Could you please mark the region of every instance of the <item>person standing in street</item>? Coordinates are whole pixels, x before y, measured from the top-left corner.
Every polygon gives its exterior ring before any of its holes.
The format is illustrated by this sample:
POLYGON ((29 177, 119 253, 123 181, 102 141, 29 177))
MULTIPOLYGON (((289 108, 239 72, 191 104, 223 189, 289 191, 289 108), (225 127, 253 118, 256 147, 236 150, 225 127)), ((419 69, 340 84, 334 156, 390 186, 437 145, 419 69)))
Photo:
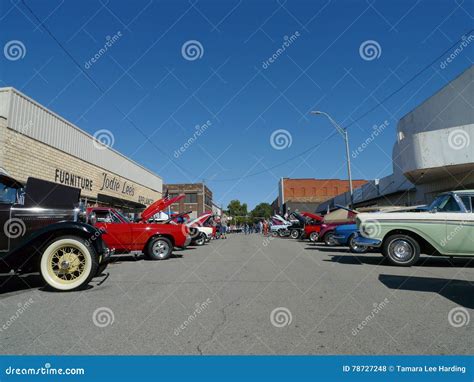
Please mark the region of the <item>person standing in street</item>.
POLYGON ((227 224, 228 220, 226 216, 224 214, 221 218, 221 230, 222 228, 221 237, 223 239, 227 239, 227 224))

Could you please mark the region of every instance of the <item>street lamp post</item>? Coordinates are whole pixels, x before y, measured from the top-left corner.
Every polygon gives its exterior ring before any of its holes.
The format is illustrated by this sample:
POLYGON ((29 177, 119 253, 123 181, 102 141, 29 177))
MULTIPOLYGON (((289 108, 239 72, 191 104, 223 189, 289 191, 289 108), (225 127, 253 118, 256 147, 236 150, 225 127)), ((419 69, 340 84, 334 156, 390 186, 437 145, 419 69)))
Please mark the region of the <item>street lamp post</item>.
POLYGON ((348 174, 350 194, 350 208, 353 208, 354 204, 353 195, 353 186, 352 182, 351 163, 350 158, 349 139, 348 135, 347 128, 343 128, 328 114, 324 112, 320 111, 312 111, 311 114, 318 115, 322 115, 328 118, 333 125, 337 131, 343 138, 345 142, 348 174))

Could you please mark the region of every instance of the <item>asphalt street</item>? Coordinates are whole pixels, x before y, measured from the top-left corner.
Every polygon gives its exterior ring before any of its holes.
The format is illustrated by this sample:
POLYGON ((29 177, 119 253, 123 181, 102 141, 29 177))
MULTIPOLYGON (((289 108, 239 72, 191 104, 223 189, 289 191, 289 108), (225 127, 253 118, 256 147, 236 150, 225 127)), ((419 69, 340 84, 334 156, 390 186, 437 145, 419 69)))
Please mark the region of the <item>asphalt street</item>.
POLYGON ((0 280, 0 351, 4 354, 472 354, 474 346, 474 262, 467 259, 422 258, 421 264, 408 268, 395 267, 385 264, 380 254, 353 255, 344 248, 331 248, 290 239, 268 238, 255 234, 249 235, 233 234, 226 240, 214 241, 202 247, 192 247, 176 253, 170 260, 154 262, 132 257, 117 257, 107 270, 111 276, 100 286, 94 281, 89 289, 80 292, 60 293, 44 290, 38 275, 0 280))

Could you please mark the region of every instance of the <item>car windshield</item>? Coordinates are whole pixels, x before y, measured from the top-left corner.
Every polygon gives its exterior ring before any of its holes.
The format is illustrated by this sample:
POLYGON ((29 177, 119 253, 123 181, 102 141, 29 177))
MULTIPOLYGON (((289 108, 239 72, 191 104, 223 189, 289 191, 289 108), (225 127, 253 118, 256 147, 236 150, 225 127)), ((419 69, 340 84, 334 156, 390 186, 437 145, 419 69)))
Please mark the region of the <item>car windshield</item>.
POLYGON ((434 210, 442 212, 461 212, 461 208, 453 195, 449 194, 445 194, 437 197, 435 199, 430 205, 427 210, 433 211, 434 210))
POLYGON ((5 204, 12 204, 17 203, 17 193, 18 189, 14 187, 12 187, 2 183, 0 183, 0 203, 5 204))
POLYGON ((127 223, 131 222, 130 221, 130 219, 124 215, 124 214, 117 210, 115 210, 115 213, 120 216, 121 219, 127 223))

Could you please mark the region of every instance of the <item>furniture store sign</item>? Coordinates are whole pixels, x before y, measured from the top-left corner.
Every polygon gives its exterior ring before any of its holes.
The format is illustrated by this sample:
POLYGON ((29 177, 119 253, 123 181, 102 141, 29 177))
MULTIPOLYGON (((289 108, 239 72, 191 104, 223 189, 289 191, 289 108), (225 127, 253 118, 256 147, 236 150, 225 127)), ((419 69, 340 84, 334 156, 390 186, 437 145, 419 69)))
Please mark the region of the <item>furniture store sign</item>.
POLYGON ((93 180, 82 175, 71 173, 73 172, 64 171, 59 169, 55 169, 55 182, 65 185, 82 189, 80 190, 92 191, 93 184, 93 180))
POLYGON ((127 180, 106 172, 100 172, 93 177, 82 174, 55 168, 54 181, 57 183, 78 188, 87 193, 93 192, 94 193, 104 193, 113 194, 131 200, 138 199, 138 202, 147 205, 151 204, 154 200, 154 198, 147 194, 146 190, 142 195, 142 188, 127 180))

